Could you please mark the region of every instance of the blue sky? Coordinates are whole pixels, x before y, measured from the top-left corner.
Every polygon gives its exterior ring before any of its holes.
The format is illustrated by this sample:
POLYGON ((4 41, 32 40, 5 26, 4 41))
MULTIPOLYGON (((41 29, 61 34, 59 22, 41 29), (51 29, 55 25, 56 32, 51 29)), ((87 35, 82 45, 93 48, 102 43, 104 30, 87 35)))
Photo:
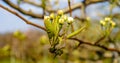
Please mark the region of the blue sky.
MULTIPOLYGON (((0 9, 0 33, 12 32, 16 30, 24 30, 22 31, 30 29, 33 28, 31 29, 35 28, 36 30, 36 28, 30 25, 28 25, 21 20, 21 19, 10 13, 1 8, 0 9)), ((108 2, 105 3, 95 4, 88 6, 86 10, 87 10, 88 17, 89 16, 91 16, 93 18, 97 18, 97 14, 94 12, 96 11, 104 15, 104 14, 109 13, 109 6, 108 2)), ((33 22, 38 24, 43 25, 43 24, 42 20, 38 19, 34 19, 28 16, 23 15, 20 13, 18 14, 21 14, 23 16, 27 19, 33 22)), ((62 8, 67 7, 68 4, 66 4, 67 2, 67 0, 58 0, 60 1, 60 5, 59 5, 56 7, 54 8, 62 8)), ((29 10, 29 8, 36 10, 33 12, 37 12, 40 13, 43 11, 40 9, 38 9, 34 7, 30 6, 29 6, 26 4, 24 4, 23 7, 25 7, 26 10, 29 10)), ((80 14, 80 10, 75 10, 77 11, 73 11, 75 12, 72 14, 77 15, 79 16, 80 14)), ((5 6, 10 8, 11 10, 12 8, 8 6, 8 5, 1 1, 0 0, 0 4, 1 4, 5 6)), ((119 8, 115 8, 114 11, 114 12, 118 12, 120 9, 119 8)), ((75 0, 76 1, 73 0, 71 1, 75 1, 73 2, 75 3, 80 1, 82 0, 75 0)), ((16 1, 14 0, 13 0, 11 1, 16 1)))
POLYGON ((22 20, 10 13, 0 8, 0 33, 9 32, 16 31, 14 30, 21 29, 26 29, 30 26, 26 25, 23 21, 22 23, 22 20))

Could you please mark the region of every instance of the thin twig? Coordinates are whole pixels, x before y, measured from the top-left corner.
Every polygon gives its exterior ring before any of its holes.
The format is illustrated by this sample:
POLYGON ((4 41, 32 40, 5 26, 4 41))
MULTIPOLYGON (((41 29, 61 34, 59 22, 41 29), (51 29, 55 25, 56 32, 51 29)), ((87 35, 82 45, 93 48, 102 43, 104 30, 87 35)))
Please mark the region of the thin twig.
POLYGON ((69 39, 77 41, 82 43, 83 44, 91 45, 92 46, 96 46, 104 49, 110 51, 115 51, 119 53, 120 55, 120 50, 113 48, 109 48, 99 44, 94 44, 90 42, 88 42, 75 38, 69 38, 69 39))
POLYGON ((4 6, 3 7, 0 3, 0 7, 9 12, 15 15, 21 19, 26 23, 32 25, 41 29, 45 31, 47 30, 45 28, 41 26, 31 22, 26 19, 20 15, 16 12, 4 6))
POLYGON ((37 7, 42 7, 42 4, 33 2, 34 1, 28 0, 23 0, 24 3, 27 3, 33 5, 37 7))
POLYGON ((85 3, 83 3, 81 9, 82 18, 85 19, 86 17, 86 7, 85 3))
MULTIPOLYGON (((68 0, 68 6, 70 11, 70 15, 72 18, 72 13, 71 4, 70 0, 68 0)), ((74 27, 72 23, 71 24, 72 32, 74 32, 74 27)))
POLYGON ((100 42, 104 39, 105 39, 106 36, 104 34, 104 36, 98 39, 94 44, 98 44, 100 42))
POLYGON ((70 16, 72 16, 72 13, 71 4, 70 0, 68 0, 68 5, 70 12, 70 16))

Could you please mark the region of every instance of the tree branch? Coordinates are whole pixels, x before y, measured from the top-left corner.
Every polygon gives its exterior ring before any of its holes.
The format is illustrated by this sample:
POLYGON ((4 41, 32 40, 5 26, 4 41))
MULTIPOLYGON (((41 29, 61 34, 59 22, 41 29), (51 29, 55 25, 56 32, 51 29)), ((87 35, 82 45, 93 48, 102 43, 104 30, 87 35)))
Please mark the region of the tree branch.
MULTIPOLYGON (((34 2, 27 0, 22 1, 24 2, 38 7, 42 7, 42 5, 40 4, 38 4, 34 2)), ((77 9, 81 7, 81 3, 77 3, 71 6, 71 10, 73 10, 77 9)), ((45 10, 49 12, 56 12, 58 11, 51 8, 52 7, 47 6, 45 10)), ((69 7, 68 7, 61 9, 65 12, 63 13, 69 13, 70 12, 69 7)))
POLYGON ((99 42, 100 42, 104 39, 105 39, 106 36, 104 34, 104 36, 98 39, 95 43, 95 44, 99 44, 99 42))
POLYGON ((23 0, 23 2, 33 5, 38 7, 42 7, 42 5, 40 4, 36 4, 38 3, 33 2, 30 0, 23 0))
POLYGON ((9 0, 1 0, 12 7, 20 12, 24 14, 35 18, 39 18, 43 19, 44 17, 44 16, 40 14, 36 14, 32 12, 28 11, 26 11, 18 6, 14 4, 9 0))
POLYGON ((41 26, 31 22, 27 20, 16 12, 11 10, 6 7, 5 7, 0 4, 0 7, 11 13, 15 15, 21 19, 26 23, 32 25, 41 29, 45 31, 47 30, 45 28, 41 26))
POLYGON ((108 0, 84 0, 84 4, 87 6, 91 4, 93 4, 103 2, 110 1, 108 0))
MULTIPOLYGON (((9 5, 20 12, 26 15, 27 15, 31 16, 35 18, 39 18, 43 19, 43 16, 39 14, 36 14, 32 12, 26 11, 22 9, 18 6, 14 4, 9 0, 1 0, 3 1, 7 4, 9 5)), ((87 6, 91 4, 103 2, 109 1, 107 0, 95 0, 97 1, 93 0, 88 1, 90 0, 86 1, 85 5, 87 6)), ((71 10, 73 11, 77 9, 80 9, 82 7, 82 3, 80 2, 78 3, 77 3, 71 6, 71 10)), ((47 11, 50 13, 52 12, 56 12, 58 11, 51 8, 47 7, 46 10, 47 11)), ((67 7, 60 10, 63 10, 64 13, 69 13, 70 12, 69 7, 67 7)), ((37 5, 39 4, 32 3, 30 2, 28 3, 36 6, 40 6, 41 8, 41 4, 37 5)))
POLYGON ((115 51, 119 53, 120 55, 120 50, 118 50, 114 48, 109 48, 99 44, 92 44, 91 42, 87 42, 76 38, 69 38, 70 40, 74 40, 80 42, 81 44, 85 44, 93 46, 96 46, 104 49, 110 51, 115 51))
MULTIPOLYGON (((72 17, 72 13, 71 4, 70 0, 68 0, 68 5, 70 13, 71 18, 72 17)), ((74 32, 74 27, 72 23, 71 24, 71 29, 72 27, 71 31, 74 32)))

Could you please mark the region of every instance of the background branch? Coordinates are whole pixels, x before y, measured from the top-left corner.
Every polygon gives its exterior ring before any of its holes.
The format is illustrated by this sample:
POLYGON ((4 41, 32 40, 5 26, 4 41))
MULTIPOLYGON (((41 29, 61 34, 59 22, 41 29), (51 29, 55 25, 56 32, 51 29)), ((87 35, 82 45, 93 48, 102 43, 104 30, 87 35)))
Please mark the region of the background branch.
POLYGON ((27 3, 38 7, 42 7, 42 5, 29 0, 23 0, 24 3, 27 3))
POLYGON ((42 20, 44 16, 40 14, 36 14, 31 11, 27 11, 21 8, 17 5, 13 4, 10 0, 3 0, 3 2, 4 2, 12 7, 22 13, 29 16, 36 18, 42 18, 42 20))
POLYGON ((0 7, 11 13, 15 15, 21 19, 26 23, 32 25, 45 31, 47 30, 45 28, 41 26, 31 22, 27 20, 16 12, 11 10, 6 7, 5 7, 0 4, 0 7))
POLYGON ((95 44, 99 44, 99 42, 100 42, 104 39, 105 39, 106 36, 104 34, 104 36, 98 39, 95 43, 95 44))
POLYGON ((93 46, 96 46, 104 49, 110 51, 115 51, 119 53, 120 55, 120 50, 118 50, 114 48, 109 48, 99 44, 93 44, 92 42, 88 42, 75 38, 69 38, 69 39, 77 41, 81 43, 81 44, 85 44, 93 46))
MULTIPOLYGON (((43 19, 44 16, 40 14, 36 14, 32 12, 26 11, 18 6, 14 4, 9 0, 1 0, 3 1, 7 4, 9 5, 20 12, 24 14, 35 18, 39 18, 43 19)), ((87 6, 91 4, 105 2, 109 0, 89 0, 85 2, 86 7, 87 6)), ((82 3, 80 2, 75 4, 74 3, 71 7, 72 12, 73 11, 77 9, 80 9, 82 7, 82 3)), ((49 13, 53 12, 57 12, 58 11, 51 8, 49 8, 49 5, 45 10, 49 12, 49 13)), ((64 13, 69 13, 70 12, 69 7, 67 7, 60 10, 63 10, 64 13)), ((38 5, 38 4, 26 1, 27 2, 30 4, 41 7, 41 4, 38 5)))

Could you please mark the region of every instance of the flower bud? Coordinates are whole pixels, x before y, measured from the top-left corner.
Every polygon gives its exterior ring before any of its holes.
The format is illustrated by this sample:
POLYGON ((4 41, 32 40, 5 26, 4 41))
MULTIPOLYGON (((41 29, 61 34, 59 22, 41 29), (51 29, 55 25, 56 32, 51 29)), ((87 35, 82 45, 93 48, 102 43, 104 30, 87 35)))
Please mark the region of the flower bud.
POLYGON ((58 12, 58 15, 62 15, 63 14, 63 10, 58 10, 57 14, 58 12))
POLYGON ((115 22, 111 21, 110 22, 112 27, 113 27, 117 24, 115 22))
POLYGON ((100 20, 100 24, 104 26, 106 23, 102 20, 100 20))
POLYGON ((66 15, 63 15, 62 18, 63 19, 66 21, 68 18, 66 15))
POLYGON ((75 20, 71 17, 68 17, 68 21, 67 19, 68 24, 70 24, 75 20))
POLYGON ((64 19, 60 18, 59 21, 60 24, 63 24, 64 23, 64 19))
POLYGON ((55 17, 54 13, 51 13, 50 16, 50 18, 54 19, 53 18, 55 17))
POLYGON ((105 20, 106 21, 110 21, 112 19, 110 17, 106 17, 105 20))
POLYGON ((44 20, 47 20, 51 18, 48 16, 44 16, 44 20))

